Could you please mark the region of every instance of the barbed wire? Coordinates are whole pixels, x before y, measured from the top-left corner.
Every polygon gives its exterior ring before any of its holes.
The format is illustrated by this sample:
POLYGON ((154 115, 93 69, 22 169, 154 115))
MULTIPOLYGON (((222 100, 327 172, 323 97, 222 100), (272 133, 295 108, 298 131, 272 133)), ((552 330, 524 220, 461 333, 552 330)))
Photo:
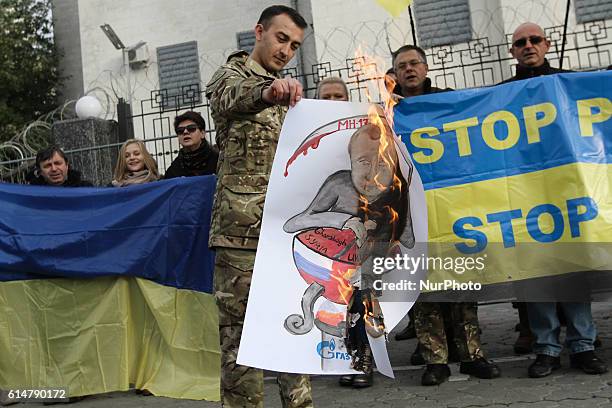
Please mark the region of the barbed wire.
MULTIPOLYGON (((4 165, 3 162, 21 161, 25 159, 31 158, 40 150, 50 144, 52 139, 51 131, 53 122, 68 120, 77 118, 75 107, 77 100, 68 100, 59 106, 26 125, 15 135, 7 141, 0 144, 0 173, 10 174, 22 172, 27 167, 32 164, 26 160, 17 167, 4 165)), ((110 110, 115 102, 113 98, 103 88, 97 87, 88 91, 85 95, 95 95, 102 105, 102 117, 106 119, 109 118, 110 110)))
MULTIPOLYGON (((354 58, 357 49, 361 48, 363 53, 382 58, 391 67, 391 52, 403 45, 413 43, 409 17, 405 13, 397 18, 388 18, 382 21, 368 20, 348 25, 338 25, 327 32, 311 31, 303 42, 313 41, 317 50, 316 55, 302 55, 303 59, 302 64, 306 71, 323 61, 328 62, 333 66, 343 66, 348 59, 354 58)), ((529 21, 535 22, 546 28, 564 24, 566 0, 526 0, 511 6, 505 5, 494 8, 485 8, 470 10, 472 39, 488 38, 499 43, 508 44, 509 32, 522 23, 529 21)), ((118 71, 103 70, 87 87, 103 89, 116 100, 129 94, 141 96, 148 95, 151 90, 159 89, 158 66, 157 61, 153 59, 142 68, 135 71, 131 78, 131 88, 128 93, 126 69, 124 65, 118 71)), ((209 77, 227 58, 234 48, 228 48, 199 54, 199 72, 203 73, 202 84, 206 83, 209 77)), ((448 29, 449 24, 440 24, 435 33, 441 34, 448 29)), ((510 57, 506 48, 504 57, 510 57)), ((132 106, 136 111, 139 106, 132 106)))
MULTIPOLYGON (((459 45, 435 47, 426 51, 433 57, 429 62, 431 71, 442 67, 444 72, 435 79, 444 81, 443 85, 447 86, 448 55, 454 51, 460 55, 462 70, 466 62, 462 58, 489 56, 499 62, 504 58, 509 59, 508 48, 510 40, 509 32, 522 23, 532 21, 544 27, 556 27, 564 23, 566 0, 526 0, 511 6, 505 5, 494 8, 485 8, 470 10, 472 44, 468 44, 462 49, 459 45), (496 44, 489 44, 489 38, 496 40, 496 44), (474 47, 478 48, 474 54, 474 47)), ((409 16, 405 13, 394 19, 390 17, 382 21, 368 20, 344 26, 340 24, 324 33, 310 31, 303 42, 313 42, 317 50, 316 55, 303 55, 302 65, 307 72, 301 74, 312 74, 316 82, 325 76, 312 71, 324 61, 328 67, 349 67, 349 61, 353 60, 357 49, 368 55, 380 58, 389 68, 391 64, 391 52, 403 45, 414 43, 409 16)), ((116 119, 116 106, 119 98, 129 99, 129 95, 134 95, 132 108, 135 115, 144 110, 144 106, 138 106, 138 101, 153 97, 153 92, 160 88, 157 61, 152 58, 144 67, 131 71, 129 91, 127 69, 131 69, 124 65, 116 70, 103 70, 87 84, 87 94, 96 96, 102 105, 104 119, 116 119)), ((30 157, 40 148, 49 143, 51 125, 54 120, 76 117, 74 110, 75 101, 67 101, 57 108, 26 126, 7 142, 0 144, 0 161, 30 157)), ((200 86, 202 90, 210 75, 236 50, 227 48, 199 54, 199 71, 204 74, 200 86)), ((440 34, 448 29, 448 25, 441 24, 436 32, 440 34)), ((584 30, 584 25, 571 24, 573 31, 584 30)), ((574 38, 574 47, 579 48, 578 41, 574 38)), ((475 80, 470 85, 479 86, 479 82, 475 80)), ((503 61, 509 65, 506 72, 510 72, 510 62, 503 61)))

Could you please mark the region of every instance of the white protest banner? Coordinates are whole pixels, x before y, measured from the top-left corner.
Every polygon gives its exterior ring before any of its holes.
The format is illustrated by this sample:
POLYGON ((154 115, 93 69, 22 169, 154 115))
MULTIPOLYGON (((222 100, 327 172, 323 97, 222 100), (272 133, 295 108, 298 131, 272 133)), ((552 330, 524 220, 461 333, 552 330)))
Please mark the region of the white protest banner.
MULTIPOLYGON (((377 233, 398 237, 384 248, 384 257, 423 256, 423 246, 414 244, 427 242, 427 217, 425 197, 421 181, 403 144, 394 136, 392 149, 393 165, 385 172, 383 163, 378 161, 378 149, 374 152, 362 148, 376 138, 368 131, 374 126, 368 115, 369 104, 314 100, 302 100, 288 112, 281 133, 269 182, 260 237, 238 358, 238 364, 282 372, 317 374, 351 374, 350 357, 344 345, 345 317, 356 271, 362 271, 363 259, 372 259, 370 255, 363 255, 364 241, 377 233), (371 213, 364 221, 363 214, 378 204, 385 203, 393 217, 374 218, 371 213), (364 181, 375 172, 376 190, 364 181), (394 183, 404 186, 409 185, 409 189, 394 188, 394 183), (360 205, 360 198, 366 202, 360 205)), ((387 332, 391 331, 408 311, 418 295, 418 290, 402 290, 402 297, 385 298, 392 291, 383 290, 379 299, 387 332)), ((414 273, 385 266, 385 273, 373 276, 382 282, 417 281, 423 277, 424 271, 414 273)))

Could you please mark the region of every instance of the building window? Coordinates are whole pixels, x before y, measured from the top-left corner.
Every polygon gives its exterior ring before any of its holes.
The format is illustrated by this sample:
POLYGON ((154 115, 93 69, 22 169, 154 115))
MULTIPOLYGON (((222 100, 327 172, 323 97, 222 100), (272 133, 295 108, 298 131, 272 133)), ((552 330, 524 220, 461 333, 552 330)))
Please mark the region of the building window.
POLYGON ((612 18, 612 0, 575 0, 574 3, 577 23, 585 23, 600 20, 604 20, 612 18))
POLYGON ((469 0, 416 0, 414 3, 414 9, 419 45, 423 48, 430 48, 435 46, 456 44, 466 42, 472 39, 472 34, 469 4, 469 0))
POLYGON ((237 47, 239 50, 243 50, 250 54, 254 48, 255 42, 255 32, 252 30, 248 31, 240 32, 236 34, 237 40, 237 47))
POLYGON ((159 96, 161 100, 159 102, 164 109, 176 109, 186 106, 192 106, 201 102, 200 83, 200 75, 198 51, 196 41, 189 42, 167 46, 157 48, 157 54, 160 90, 159 96))

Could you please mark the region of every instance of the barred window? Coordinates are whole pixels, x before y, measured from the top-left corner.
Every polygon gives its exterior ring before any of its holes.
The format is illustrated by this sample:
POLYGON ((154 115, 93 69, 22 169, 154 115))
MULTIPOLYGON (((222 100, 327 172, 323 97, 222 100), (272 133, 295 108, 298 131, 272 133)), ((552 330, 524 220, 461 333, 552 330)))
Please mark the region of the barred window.
POLYGON ((612 0, 575 0, 574 3, 577 23, 585 23, 598 20, 604 20, 612 18, 612 0))
POLYGON ((424 48, 430 48, 435 46, 455 44, 470 41, 472 37, 471 21, 470 17, 469 0, 414 0, 414 9, 419 45, 424 48))
POLYGON ((184 106, 194 105, 201 102, 200 85, 200 75, 198 51, 196 41, 191 41, 157 48, 157 54, 161 101, 158 101, 164 109, 177 109, 184 106))
POLYGON ((254 48, 255 42, 255 32, 252 30, 248 31, 240 32, 236 34, 237 40, 237 49, 245 51, 250 54, 254 48))

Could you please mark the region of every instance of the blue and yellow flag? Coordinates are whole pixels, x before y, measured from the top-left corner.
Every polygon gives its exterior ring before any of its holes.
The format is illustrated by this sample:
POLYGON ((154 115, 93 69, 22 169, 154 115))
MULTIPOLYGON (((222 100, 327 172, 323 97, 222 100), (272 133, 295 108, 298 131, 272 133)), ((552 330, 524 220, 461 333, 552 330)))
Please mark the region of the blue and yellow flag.
MULTIPOLYGON (((485 271, 455 274, 459 281, 478 280, 484 285, 543 278, 587 271, 612 271, 612 101, 612 72, 561 74, 508 83, 492 87, 426 95, 402 100, 395 110, 395 129, 408 148, 425 187, 428 206, 429 241, 452 249, 452 256, 487 256, 485 271)), ((608 281, 606 290, 612 290, 608 281)))
POLYGON ((376 0, 376 2, 394 17, 397 17, 412 4, 412 0, 376 0))
POLYGON ((0 389, 54 387, 68 387, 70 396, 88 395, 129 389, 131 383, 140 389, 148 389, 156 395, 178 398, 218 400, 220 364, 217 308, 212 293, 213 252, 208 250, 208 234, 215 178, 209 176, 169 180, 122 188, 60 188, 0 184, 0 356, 0 389))

